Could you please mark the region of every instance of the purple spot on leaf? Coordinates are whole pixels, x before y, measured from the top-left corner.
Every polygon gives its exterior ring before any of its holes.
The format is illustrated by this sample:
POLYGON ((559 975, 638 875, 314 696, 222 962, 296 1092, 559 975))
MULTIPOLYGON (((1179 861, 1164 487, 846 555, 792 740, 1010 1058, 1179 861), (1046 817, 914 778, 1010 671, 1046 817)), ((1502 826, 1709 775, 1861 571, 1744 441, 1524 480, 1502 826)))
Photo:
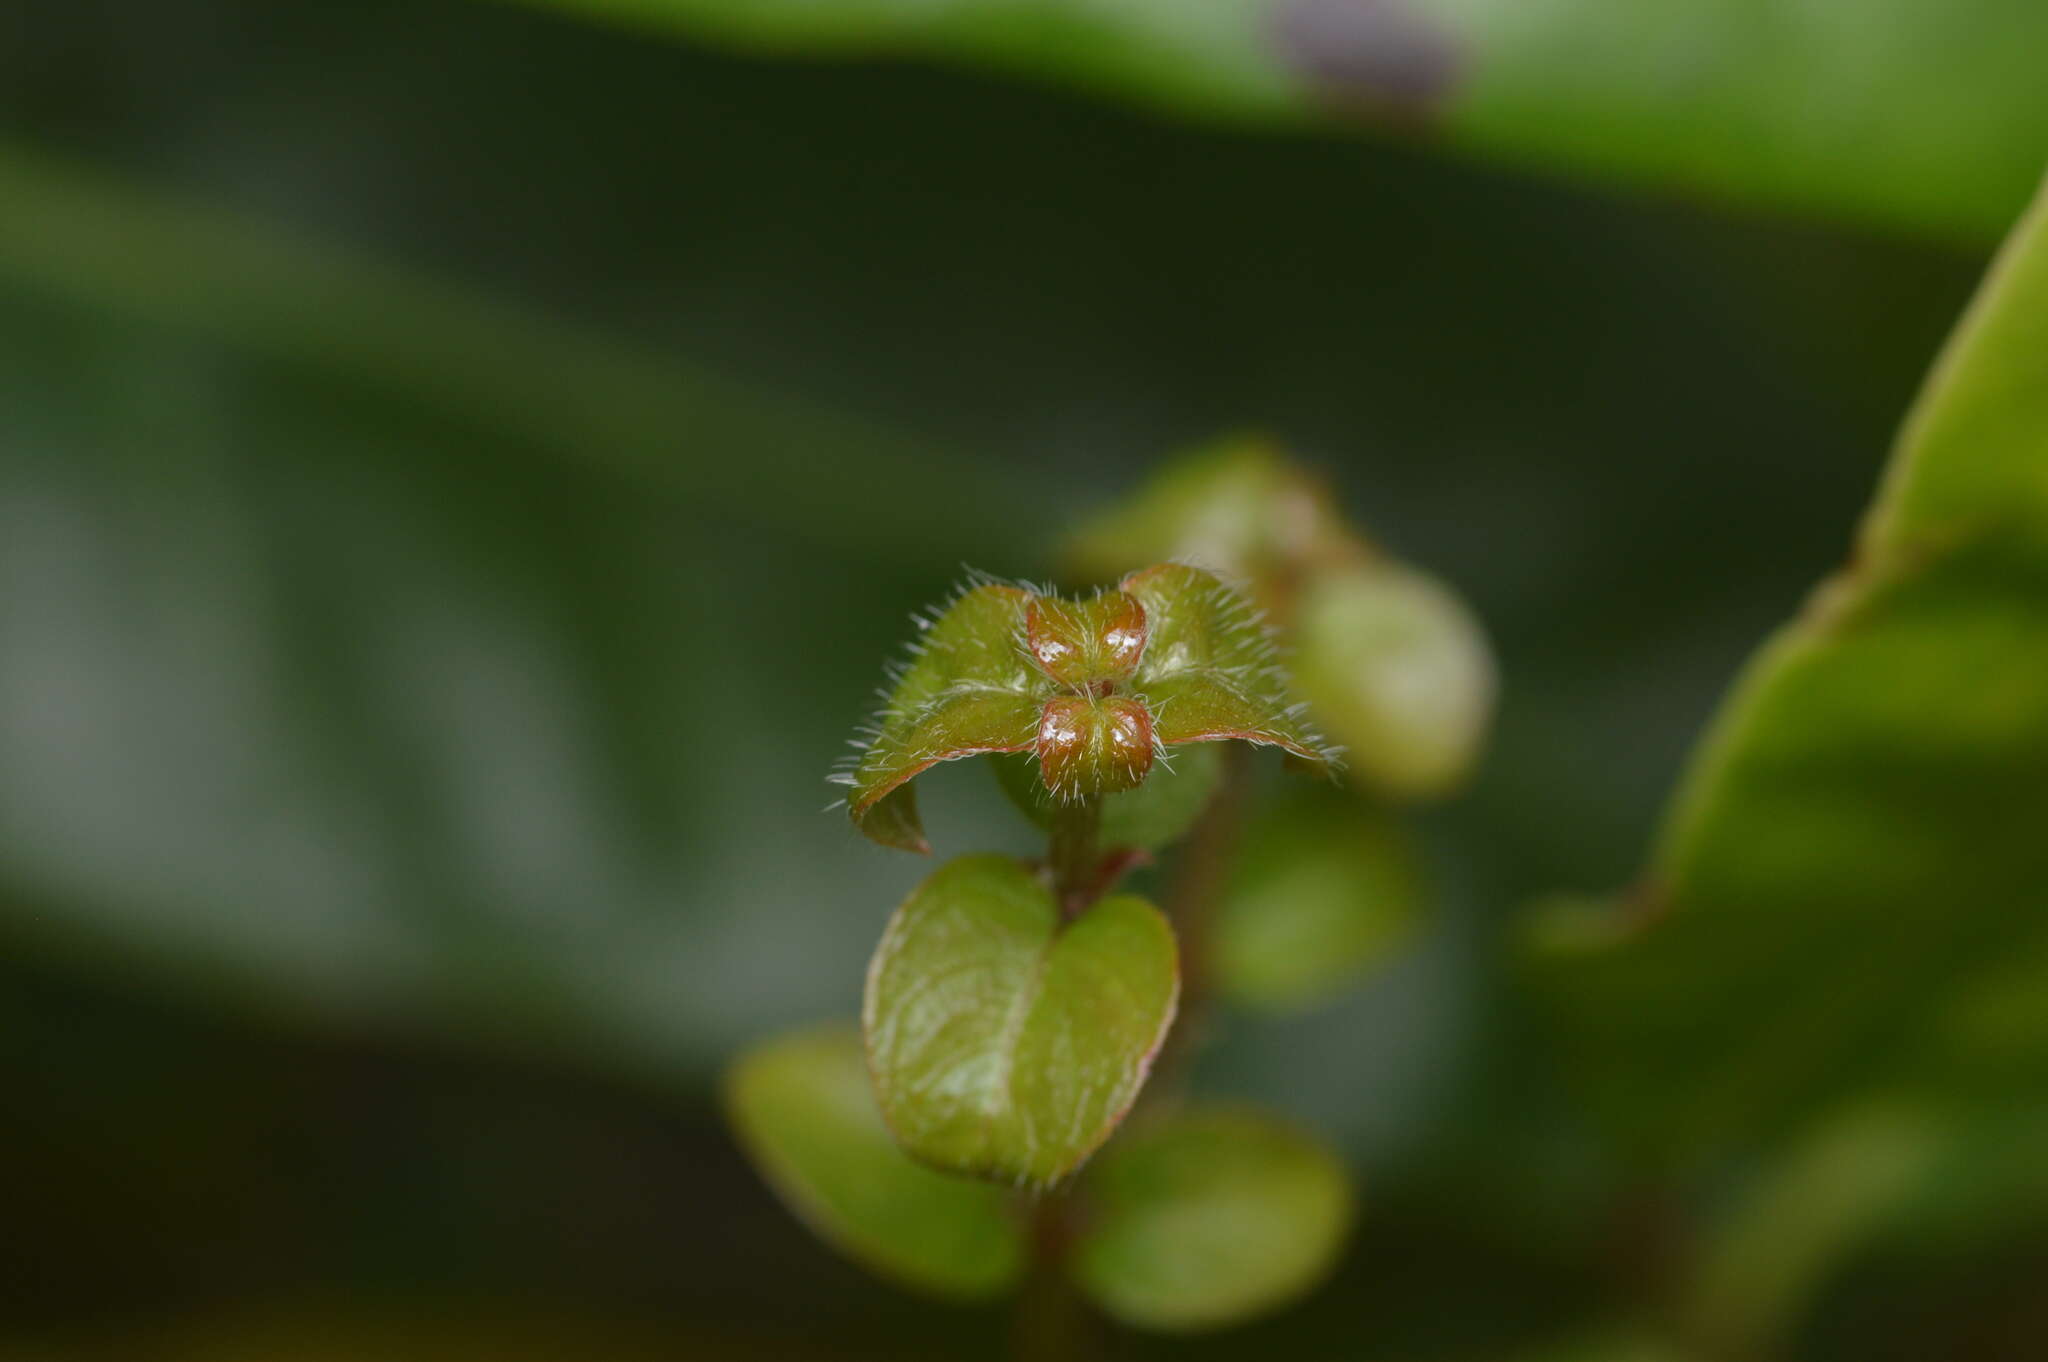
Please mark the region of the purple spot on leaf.
POLYGON ((1328 101, 1378 114, 1412 118, 1433 113, 1448 95, 1458 76, 1460 52, 1454 39, 1435 22, 1415 12, 1404 0, 1282 0, 1274 20, 1274 37, 1284 61, 1328 101))

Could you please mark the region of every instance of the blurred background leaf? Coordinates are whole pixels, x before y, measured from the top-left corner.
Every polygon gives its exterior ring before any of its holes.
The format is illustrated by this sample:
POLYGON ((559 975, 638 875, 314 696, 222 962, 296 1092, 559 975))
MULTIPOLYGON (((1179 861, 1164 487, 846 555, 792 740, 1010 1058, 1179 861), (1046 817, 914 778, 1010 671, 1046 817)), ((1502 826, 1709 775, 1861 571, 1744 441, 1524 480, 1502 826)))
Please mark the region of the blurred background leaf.
POLYGON ((1216 987, 1234 1001, 1264 1008, 1293 1008, 1323 1003, 1387 959, 1414 933, 1426 899, 1417 854, 1408 834, 1391 813, 1333 788, 1322 786, 1288 791, 1257 814, 1218 902, 1210 951, 1216 987))
POLYGON ((1770 0, 1677 0, 1619 5, 1595 0, 1122 0, 758 0, 521 0, 770 52, 846 56, 913 55, 980 63, 1192 114, 1303 129, 1361 121, 1430 128, 1484 153, 1538 166, 1721 197, 1788 205, 1966 239, 1994 238, 2019 208, 2048 156, 2048 92, 2039 78, 2037 54, 2048 47, 2048 12, 2030 0, 1831 0, 1788 7, 1770 0))
POLYGON ((1082 1189, 1086 1218, 1074 1250, 1073 1271, 1085 1291, 1111 1314, 1136 1326, 1178 1332, 1220 1328, 1278 1308, 1310 1290, 1332 1268, 1352 1219, 1354 1194, 1342 1163, 1314 1139, 1259 1111, 1211 1108, 1178 1112, 1136 1127, 1087 1170, 1082 1189))
POLYGON ((1923 391, 1851 559, 1754 661, 1696 757, 1659 852, 1611 948, 1591 947, 1549 962, 1544 984, 1576 1022, 1579 1045, 1623 1121, 1685 1151, 1772 1134, 1820 1101, 1872 1086, 1946 1105, 2039 1099, 2048 1069, 2048 1012, 2039 983, 2048 954, 2048 849, 2026 832, 2048 818, 2048 494, 2048 209, 2038 209, 2018 228, 1923 391))
POLYGON ((756 1165, 797 1214, 827 1241, 879 1272, 925 1290, 969 1299, 994 1295, 1015 1284, 1025 1263, 1024 1228, 1007 1192, 988 1183, 944 1175, 913 1161, 896 1143, 877 1110, 860 1031, 853 1024, 827 1024, 765 1042, 738 1059, 727 1081, 728 1114, 756 1165))

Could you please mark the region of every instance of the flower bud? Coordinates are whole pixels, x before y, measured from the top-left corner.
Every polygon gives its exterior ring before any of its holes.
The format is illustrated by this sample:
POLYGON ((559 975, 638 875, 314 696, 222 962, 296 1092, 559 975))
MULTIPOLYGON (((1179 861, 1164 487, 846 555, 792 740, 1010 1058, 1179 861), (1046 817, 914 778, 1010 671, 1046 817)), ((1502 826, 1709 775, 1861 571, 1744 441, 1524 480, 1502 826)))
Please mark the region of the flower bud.
POLYGON ((1137 787, 1149 772, 1155 755, 1152 717, 1143 702, 1130 698, 1059 697, 1045 702, 1035 747, 1044 784, 1056 798, 1071 799, 1114 793, 1137 787))

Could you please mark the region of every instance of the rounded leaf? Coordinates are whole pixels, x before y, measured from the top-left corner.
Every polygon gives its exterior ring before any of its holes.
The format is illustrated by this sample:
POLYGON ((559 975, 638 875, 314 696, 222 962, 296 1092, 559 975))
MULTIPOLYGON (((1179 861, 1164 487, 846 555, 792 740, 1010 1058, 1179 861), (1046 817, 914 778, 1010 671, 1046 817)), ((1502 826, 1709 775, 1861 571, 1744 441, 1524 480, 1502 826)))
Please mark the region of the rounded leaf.
POLYGON ((1305 564, 1350 551, 1350 537, 1322 484, 1284 456, 1270 438, 1239 434, 1170 459, 1121 504, 1095 517, 1069 539, 1062 556, 1077 578, 1112 579, 1146 563, 1172 560, 1199 565, 1247 583, 1260 606, 1283 615, 1290 582, 1305 564))
POLYGON ((1425 893, 1420 864, 1402 826, 1386 813, 1332 788, 1303 788, 1265 812, 1246 833, 1240 858, 1218 903, 1211 943, 1211 966, 1216 987, 1237 1002, 1272 1008, 1298 1007, 1321 1002, 1406 941, 1419 917, 1425 893))
POLYGON ((1304 585, 1294 625, 1292 668, 1295 685, 1317 722, 1346 749, 1352 779, 1408 799, 1440 795, 1456 785, 1472 766, 1489 724, 1496 690, 1495 668, 1486 638, 1475 617, 1455 594, 1430 576, 1400 565, 1380 560, 1318 575, 1304 585))
POLYGON ((1135 896, 1109 896, 1066 924, 1050 890, 1035 872, 1009 857, 983 854, 948 862, 919 886, 894 915, 869 968, 863 1017, 870 1066, 884 1119, 909 1153, 937 1167, 1024 1184, 1049 1184, 1073 1170, 1107 1138, 1133 1102, 1174 1016, 1179 984, 1177 952, 1172 930, 1157 909, 1135 896))
POLYGON ((724 1088, 727 1115, 746 1151, 783 1201, 823 1239, 857 1262, 906 1285, 955 1298, 978 1299, 1000 1294, 1018 1280, 1026 1260, 1025 1233, 1008 1196, 995 1186, 934 1171, 908 1158, 887 1131, 875 1106, 859 1032, 851 1025, 836 1024, 785 1035, 748 1052, 730 1071, 724 1088))
POLYGON ((1125 1136, 1090 1169, 1084 1183, 1090 1214, 1071 1263, 1076 1283, 1106 1312, 1133 1326, 1166 1331, 1193 1331, 1233 1324, 1275 1309, 1303 1295, 1327 1274, 1341 1250, 1353 1216, 1354 1199, 1348 1172, 1318 1141, 1260 1114, 1239 1109, 1187 1113, 1125 1136))

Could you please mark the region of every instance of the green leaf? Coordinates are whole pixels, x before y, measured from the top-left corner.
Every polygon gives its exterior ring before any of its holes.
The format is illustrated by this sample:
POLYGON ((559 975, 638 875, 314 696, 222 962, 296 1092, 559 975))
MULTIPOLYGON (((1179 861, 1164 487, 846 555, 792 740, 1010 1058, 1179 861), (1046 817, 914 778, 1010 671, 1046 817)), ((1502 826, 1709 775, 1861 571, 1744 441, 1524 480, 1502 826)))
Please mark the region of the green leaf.
MULTIPOLYGON (((1103 847, 1157 850, 1179 839, 1201 815, 1221 778, 1223 748, 1214 744, 1195 744, 1173 752, 1170 765, 1158 762, 1138 788, 1102 797, 1099 839, 1103 847)), ((1026 754, 992 756, 989 760, 999 783, 1014 804, 1040 827, 1049 827, 1055 805, 1040 776, 1036 759, 1026 754)))
POLYGON ((1023 1227, 1009 1196, 996 1186, 931 1170, 906 1156, 891 1137, 877 1112, 858 1028, 848 1025, 829 1025, 780 1037, 749 1052, 729 1072, 725 1092, 728 1117, 751 1158, 790 1208, 834 1247, 881 1274, 922 1290, 967 1299, 987 1298, 1005 1291, 1019 1279, 1027 1255, 1023 1227))
POLYGON ((1157 739, 1167 745, 1234 739, 1278 746, 1320 769, 1333 769, 1337 756, 1303 720, 1302 706, 1291 698, 1270 637, 1253 607, 1210 573, 1184 564, 1160 564, 1127 577, 1121 586, 1145 606, 1151 634, 1136 676, 1136 686, 1150 705, 1157 739))
POLYGON ((1210 743, 1183 747, 1171 754, 1170 765, 1161 761, 1138 789, 1104 798, 1099 835, 1104 846, 1156 850, 1175 842, 1192 827, 1212 798, 1222 775, 1223 749, 1210 743))
POLYGON ((357 396, 385 398, 489 435, 501 463, 512 452, 541 447, 589 473, 628 478, 655 496, 674 494, 702 510, 796 532, 809 541, 910 562, 1026 544, 1005 522, 968 524, 945 512, 961 504, 1006 505, 1020 522, 1055 510, 1030 479, 1004 475, 942 446, 779 391, 764 391, 708 371, 669 351, 632 343, 313 235, 151 188, 15 142, 0 142, 0 282, 21 295, 112 318, 125 328, 231 342, 238 350, 357 396), (669 443, 681 429, 721 458, 674 458, 669 443), (864 495, 877 483, 892 489, 887 498, 864 495))
POLYGON ((1383 795, 1409 799, 1442 796, 1461 781, 1475 762, 1493 710, 1496 677, 1488 642, 1472 611, 1443 584, 1382 554, 1343 520, 1323 485, 1261 437, 1240 435, 1175 459, 1117 506, 1101 514, 1070 539, 1062 556, 1079 576, 1107 575, 1143 560, 1168 558, 1201 566, 1243 583, 1287 649, 1293 693, 1307 704, 1307 715, 1346 750, 1350 779, 1383 795))
POLYGON ((1754 660, 1695 756, 1632 914, 1593 925, 1553 921, 1538 981, 1567 1019, 1577 1061, 1615 1120, 1680 1148, 1770 1131, 1828 1098, 1876 1086, 1994 1104, 2048 1068, 2048 1008, 2041 1005, 2040 970, 2048 958, 2048 850, 2048 505, 2048 209, 2038 207, 2016 230, 1921 394, 1850 562, 1754 660))
POLYGON ((1769 1165, 1714 1228, 1686 1287, 1689 1336, 1710 1343, 1713 1355, 1724 1357, 1776 1357, 1796 1321, 1830 1273, 1923 1185, 1951 1136, 1928 1112, 1878 1102, 1839 1114, 1816 1127, 1788 1156, 1769 1165))
POLYGON ((1192 1331, 1227 1326, 1276 1309, 1307 1293, 1326 1275, 1342 1249, 1353 1215, 1353 1194, 1345 1167, 1319 1143, 1259 1113, 1234 1109, 1187 1113, 1125 1135, 1089 1169, 1082 1184, 1089 1212, 1071 1264, 1076 1283, 1105 1311, 1131 1325, 1155 1330, 1192 1331))
POLYGON ((1626 6, 1595 0, 1221 0, 1166 6, 1147 0, 611 0, 524 0, 771 51, 912 54, 987 64, 1195 114, 1312 128, 1350 121, 1430 128, 1440 138, 1485 154, 1602 177, 1850 215, 1975 239, 1989 237, 2019 208, 2048 153, 2048 84, 2039 79, 2038 53, 2048 49, 2048 9, 2030 0, 1823 0, 1790 8, 1767 0, 1670 0, 1626 6))
POLYGON ((1347 751, 1347 775, 1392 796, 1415 799, 1444 795, 1463 780, 1478 756, 1494 707, 1496 681, 1491 653, 1479 622, 1455 594, 1432 577, 1394 562, 1366 561, 1316 575, 1303 585, 1294 622, 1291 667, 1295 686, 1318 723, 1347 751))
POLYGON ((1126 498, 1091 517, 1067 537, 1060 556, 1069 574, 1080 580, 1117 579, 1148 563, 1171 560, 1201 567, 1246 584, 1255 603, 1279 621, 1290 615, 1293 583, 1305 568, 1350 538, 1325 489, 1283 455, 1272 439, 1241 433, 1169 458, 1126 498))
POLYGON ((1026 866, 1008 857, 985 855, 955 859, 931 875, 895 913, 870 965, 863 1016, 870 1063, 884 1119, 910 1153, 937 1167, 1023 1184, 1047 1185, 1072 1171, 1108 1137, 1133 1102, 1173 1018, 1178 992, 1178 957, 1171 929, 1156 908, 1133 896, 1110 896, 1064 925, 1050 889, 1026 866))
POLYGON ((928 853, 909 781, 939 761, 994 752, 1019 751, 1030 747, 1038 735, 1040 709, 1046 685, 1017 647, 1031 595, 1019 588, 990 583, 970 587, 927 623, 909 662, 894 679, 870 739, 848 771, 835 778, 850 786, 848 808, 855 825, 881 844, 928 853))
POLYGON ((1404 830, 1388 813, 1324 786, 1297 790, 1262 814, 1245 835, 1242 850, 1218 905, 1211 941, 1211 971, 1217 988, 1238 1002, 1264 1007, 1291 1008, 1322 1002, 1406 941, 1419 915, 1424 892, 1420 869, 1404 830))

